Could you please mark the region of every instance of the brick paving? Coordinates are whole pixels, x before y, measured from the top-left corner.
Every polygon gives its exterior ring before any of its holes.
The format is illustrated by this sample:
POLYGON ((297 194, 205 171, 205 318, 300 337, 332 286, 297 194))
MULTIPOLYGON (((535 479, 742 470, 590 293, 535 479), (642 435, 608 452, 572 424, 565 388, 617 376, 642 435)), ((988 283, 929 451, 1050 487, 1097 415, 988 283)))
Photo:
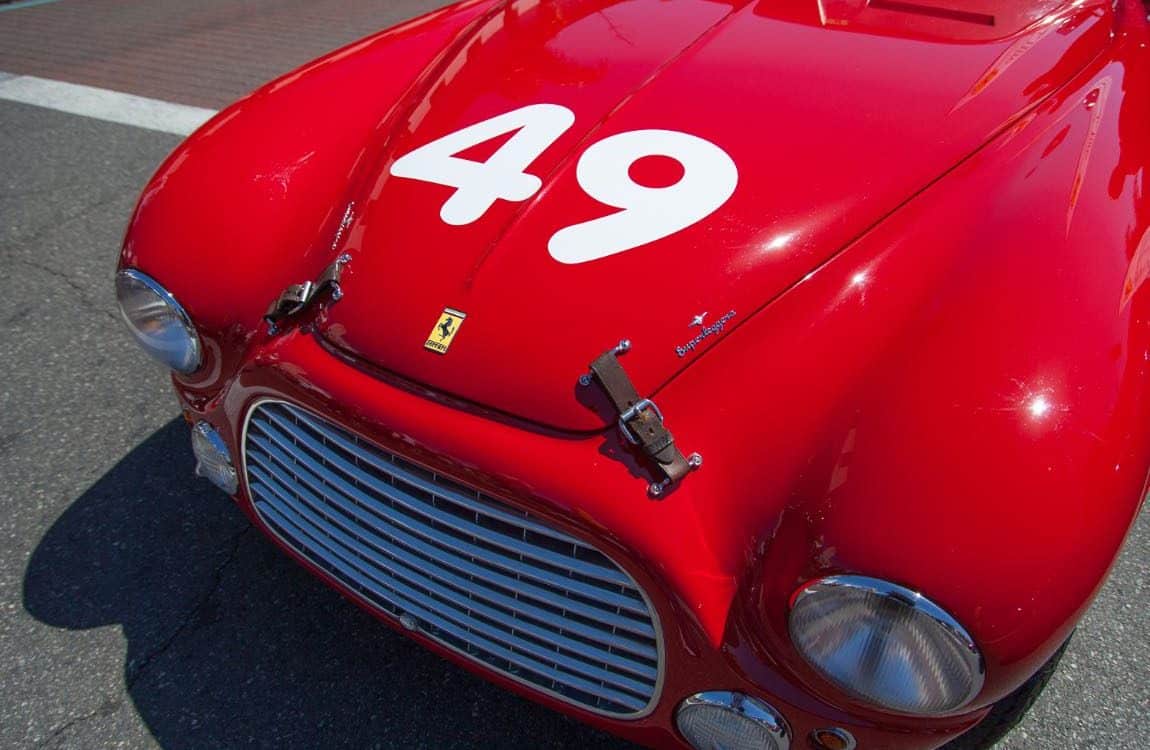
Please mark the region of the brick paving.
POLYGON ((180 103, 219 109, 257 86, 328 51, 443 4, 445 0, 62 0, 49 4, 0 12, 0 72, 32 75, 101 87, 180 103))

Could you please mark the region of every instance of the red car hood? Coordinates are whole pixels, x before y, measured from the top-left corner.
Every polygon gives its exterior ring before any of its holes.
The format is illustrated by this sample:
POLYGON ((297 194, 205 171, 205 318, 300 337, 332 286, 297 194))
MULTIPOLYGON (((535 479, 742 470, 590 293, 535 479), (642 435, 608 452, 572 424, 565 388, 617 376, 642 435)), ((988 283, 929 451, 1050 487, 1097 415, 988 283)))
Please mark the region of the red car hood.
MULTIPOLYGON (((579 430, 600 428, 603 418, 580 403, 576 381, 593 358, 625 337, 635 344, 623 360, 639 391, 650 395, 713 344, 1040 101, 1106 45, 1113 20, 1105 2, 1080 2, 1050 14, 1057 3, 984 2, 976 3, 798 2, 723 3, 704 0, 514 2, 488 15, 424 74, 381 131, 383 155, 353 189, 354 217, 337 248, 352 255, 343 284, 346 294, 321 324, 324 337, 348 354, 431 388, 549 426, 579 430), (547 250, 556 230, 618 211, 591 198, 577 182, 576 163, 587 147, 615 133, 643 129, 671 129, 706 139, 726 152, 738 168, 737 186, 721 207, 683 230, 596 261, 559 263, 547 250), (439 213, 455 188, 390 175, 395 159, 461 128, 527 105, 557 104, 574 112, 575 122, 527 168, 544 187, 522 203, 500 200, 470 224, 448 225, 439 213), (445 307, 467 313, 447 354, 423 347, 445 307)), ((497 140, 462 155, 482 162, 502 143, 497 140)))

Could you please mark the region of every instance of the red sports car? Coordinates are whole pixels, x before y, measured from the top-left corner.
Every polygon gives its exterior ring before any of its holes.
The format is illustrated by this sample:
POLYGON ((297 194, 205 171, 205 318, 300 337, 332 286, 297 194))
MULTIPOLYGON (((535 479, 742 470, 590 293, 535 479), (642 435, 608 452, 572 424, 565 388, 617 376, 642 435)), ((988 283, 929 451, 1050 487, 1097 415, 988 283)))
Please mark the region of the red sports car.
POLYGON ((1134 0, 466 0, 344 48, 275 81, 222 112, 176 150, 145 189, 126 235, 116 285, 125 319, 144 349, 171 368, 202 473, 226 491, 291 556, 393 628, 509 689, 642 744, 712 750, 980 748, 1007 731, 1046 682, 1066 641, 1104 579, 1142 502, 1150 459, 1150 233, 1150 54, 1146 4, 1134 0))

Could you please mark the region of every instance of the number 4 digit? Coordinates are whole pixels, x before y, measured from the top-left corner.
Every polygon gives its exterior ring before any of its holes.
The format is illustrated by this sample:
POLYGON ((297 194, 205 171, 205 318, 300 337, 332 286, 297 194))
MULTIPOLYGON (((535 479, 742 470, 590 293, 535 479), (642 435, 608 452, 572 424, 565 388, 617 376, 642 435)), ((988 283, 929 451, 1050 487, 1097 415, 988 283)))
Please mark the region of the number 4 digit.
POLYGON ((454 187, 456 192, 441 206, 440 216, 446 224, 458 226, 476 222, 497 200, 524 201, 534 195, 542 185, 541 179, 524 171, 575 122, 574 113, 565 107, 552 104, 534 104, 517 109, 459 130, 416 149, 395 161, 390 170, 392 175, 454 187), (483 163, 457 157, 458 152, 514 131, 514 135, 483 163))

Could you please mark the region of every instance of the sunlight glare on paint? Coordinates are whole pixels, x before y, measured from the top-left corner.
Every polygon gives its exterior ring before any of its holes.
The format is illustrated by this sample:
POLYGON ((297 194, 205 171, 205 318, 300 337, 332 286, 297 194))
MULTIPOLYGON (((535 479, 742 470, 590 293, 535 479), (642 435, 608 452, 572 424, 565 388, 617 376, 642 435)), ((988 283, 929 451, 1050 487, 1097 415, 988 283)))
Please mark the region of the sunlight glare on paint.
POLYGON ((776 236, 763 246, 765 251, 775 251, 783 248, 789 244, 791 240, 795 237, 796 233, 795 232, 781 234, 776 236))

